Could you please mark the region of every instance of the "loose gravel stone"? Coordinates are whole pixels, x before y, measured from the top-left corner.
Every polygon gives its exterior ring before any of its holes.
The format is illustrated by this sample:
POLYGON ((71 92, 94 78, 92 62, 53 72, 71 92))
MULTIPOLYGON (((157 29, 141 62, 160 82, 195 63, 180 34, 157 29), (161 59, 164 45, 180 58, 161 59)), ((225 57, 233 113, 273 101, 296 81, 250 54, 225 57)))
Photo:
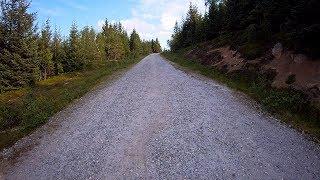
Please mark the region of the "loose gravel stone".
POLYGON ((30 136, 23 139, 11 148, 2 152, 0 179, 116 179, 320 179, 320 146, 310 141, 303 135, 281 123, 271 116, 261 111, 258 105, 242 94, 231 90, 211 80, 192 74, 181 71, 175 68, 157 54, 153 54, 147 57, 112 84, 107 84, 88 94, 52 118, 49 123, 30 136))

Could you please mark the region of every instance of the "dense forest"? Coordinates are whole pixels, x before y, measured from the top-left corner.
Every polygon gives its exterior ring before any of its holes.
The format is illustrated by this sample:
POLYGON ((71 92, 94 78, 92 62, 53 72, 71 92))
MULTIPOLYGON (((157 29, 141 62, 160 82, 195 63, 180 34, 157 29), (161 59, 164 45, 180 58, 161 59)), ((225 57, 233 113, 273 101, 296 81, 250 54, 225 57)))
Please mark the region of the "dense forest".
POLYGON ((27 12, 31 2, 25 0, 1 0, 0 35, 0 92, 16 89, 24 86, 33 85, 38 81, 46 79, 51 76, 58 75, 64 73, 94 68, 102 61, 120 61, 126 59, 138 57, 154 52, 161 52, 161 47, 158 39, 149 41, 141 40, 139 35, 134 29, 131 35, 128 35, 121 23, 110 23, 106 20, 101 32, 97 32, 91 27, 87 26, 80 30, 74 22, 71 28, 69 36, 65 37, 56 29, 52 30, 49 19, 45 22, 42 28, 38 28, 36 24, 36 14, 27 12))
POLYGON ((271 45, 277 42, 281 42, 289 49, 300 53, 304 53, 312 57, 320 57, 320 48, 319 44, 320 38, 320 1, 316 0, 206 0, 207 12, 203 15, 198 12, 197 8, 191 4, 186 17, 181 24, 177 23, 174 28, 174 32, 171 39, 168 43, 172 50, 176 50, 187 47, 196 43, 217 39, 221 46, 227 44, 238 50, 242 51, 246 54, 248 59, 253 59, 261 55, 271 45))

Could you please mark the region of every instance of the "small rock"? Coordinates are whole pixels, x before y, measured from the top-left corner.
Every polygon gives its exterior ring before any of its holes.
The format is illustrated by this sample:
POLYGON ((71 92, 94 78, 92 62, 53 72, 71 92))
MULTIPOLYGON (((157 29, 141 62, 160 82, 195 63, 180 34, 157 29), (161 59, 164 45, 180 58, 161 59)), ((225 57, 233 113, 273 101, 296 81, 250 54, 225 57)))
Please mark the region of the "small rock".
POLYGON ((283 50, 283 47, 281 43, 277 43, 272 50, 272 54, 277 58, 280 58, 282 54, 283 50))

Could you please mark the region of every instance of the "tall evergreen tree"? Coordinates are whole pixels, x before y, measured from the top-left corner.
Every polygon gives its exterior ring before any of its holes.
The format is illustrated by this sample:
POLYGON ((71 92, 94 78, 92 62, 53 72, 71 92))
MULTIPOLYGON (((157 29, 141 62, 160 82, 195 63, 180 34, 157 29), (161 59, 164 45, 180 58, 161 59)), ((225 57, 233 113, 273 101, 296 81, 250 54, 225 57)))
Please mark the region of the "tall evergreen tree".
POLYGON ((106 40, 104 39, 106 39, 103 32, 101 32, 97 34, 96 38, 97 48, 98 48, 97 50, 102 60, 106 61, 107 59, 105 58, 107 58, 105 49, 106 45, 106 40))
POLYGON ((181 34, 182 46, 185 47, 186 47, 201 41, 203 40, 203 36, 204 34, 202 30, 203 30, 203 19, 201 15, 198 11, 197 7, 193 5, 190 2, 189 10, 187 14, 187 16, 183 24, 181 34))
POLYGON ((104 37, 105 55, 107 60, 120 60, 127 56, 129 52, 129 47, 128 38, 126 33, 123 29, 121 23, 110 24, 109 25, 107 19, 103 27, 103 31, 102 33, 104 37))
POLYGON ((52 33, 50 28, 50 24, 49 20, 47 20, 45 25, 41 31, 41 35, 38 41, 39 51, 38 49, 39 57, 39 62, 41 74, 41 78, 46 80, 48 75, 53 75, 54 73, 54 64, 52 60, 53 56, 52 52, 51 51, 51 39, 52 33))
POLYGON ((83 69, 84 65, 84 60, 82 56, 81 57, 80 41, 80 37, 79 32, 75 23, 73 23, 70 30, 69 38, 67 42, 67 49, 66 51, 67 55, 67 59, 65 59, 64 63, 63 61, 64 71, 69 72, 77 70, 83 69))
POLYGON ((54 71, 55 75, 56 75, 60 74, 64 72, 62 63, 66 61, 66 54, 65 50, 63 46, 63 41, 61 36, 58 30, 56 29, 53 35, 53 38, 51 46, 52 55, 53 55, 52 59, 54 66, 54 71))
POLYGON ((134 57, 138 57, 142 55, 143 51, 142 47, 142 43, 139 35, 136 31, 135 29, 134 29, 130 36, 130 50, 134 57))
POLYGON ((157 37, 156 40, 154 40, 152 39, 151 43, 152 51, 153 53, 157 53, 161 52, 161 46, 159 41, 157 37))
POLYGON ((128 57, 130 54, 130 42, 129 42, 130 40, 127 33, 123 28, 121 24, 120 24, 122 28, 122 30, 120 32, 120 36, 122 43, 124 47, 124 53, 125 57, 128 57))
POLYGON ((87 26, 83 28, 81 32, 80 43, 80 54, 83 58, 85 66, 87 67, 91 66, 101 60, 101 56, 98 50, 98 46, 96 42, 96 34, 93 28, 87 26))
POLYGON ((148 41, 144 41, 142 42, 143 54, 147 55, 145 54, 149 54, 153 52, 152 47, 152 42, 148 41))
POLYGON ((37 49, 34 20, 35 22, 35 13, 28 13, 29 6, 29 2, 25 0, 9 0, 7 1, 1 1, 1 17, 0 22, 1 36, 0 61, 0 89, 1 91, 9 89, 14 88, 20 87, 29 84, 33 84, 39 77, 39 70, 36 65, 37 65, 37 49))

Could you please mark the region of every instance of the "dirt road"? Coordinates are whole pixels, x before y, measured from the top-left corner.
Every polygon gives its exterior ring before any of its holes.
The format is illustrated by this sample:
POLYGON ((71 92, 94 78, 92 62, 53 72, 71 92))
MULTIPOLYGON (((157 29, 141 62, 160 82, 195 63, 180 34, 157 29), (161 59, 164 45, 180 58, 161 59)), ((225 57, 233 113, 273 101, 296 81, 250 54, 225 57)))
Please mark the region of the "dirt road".
POLYGON ((147 57, 117 80, 110 84, 104 85, 83 97, 68 108, 54 117, 50 122, 32 135, 22 140, 11 149, 2 152, 2 169, 0 173, 0 179, 113 179, 283 179, 320 179, 320 149, 318 145, 308 140, 301 134, 283 124, 260 110, 258 105, 240 93, 235 92, 215 82, 190 73, 186 73, 175 68, 157 54, 153 54, 147 57))

